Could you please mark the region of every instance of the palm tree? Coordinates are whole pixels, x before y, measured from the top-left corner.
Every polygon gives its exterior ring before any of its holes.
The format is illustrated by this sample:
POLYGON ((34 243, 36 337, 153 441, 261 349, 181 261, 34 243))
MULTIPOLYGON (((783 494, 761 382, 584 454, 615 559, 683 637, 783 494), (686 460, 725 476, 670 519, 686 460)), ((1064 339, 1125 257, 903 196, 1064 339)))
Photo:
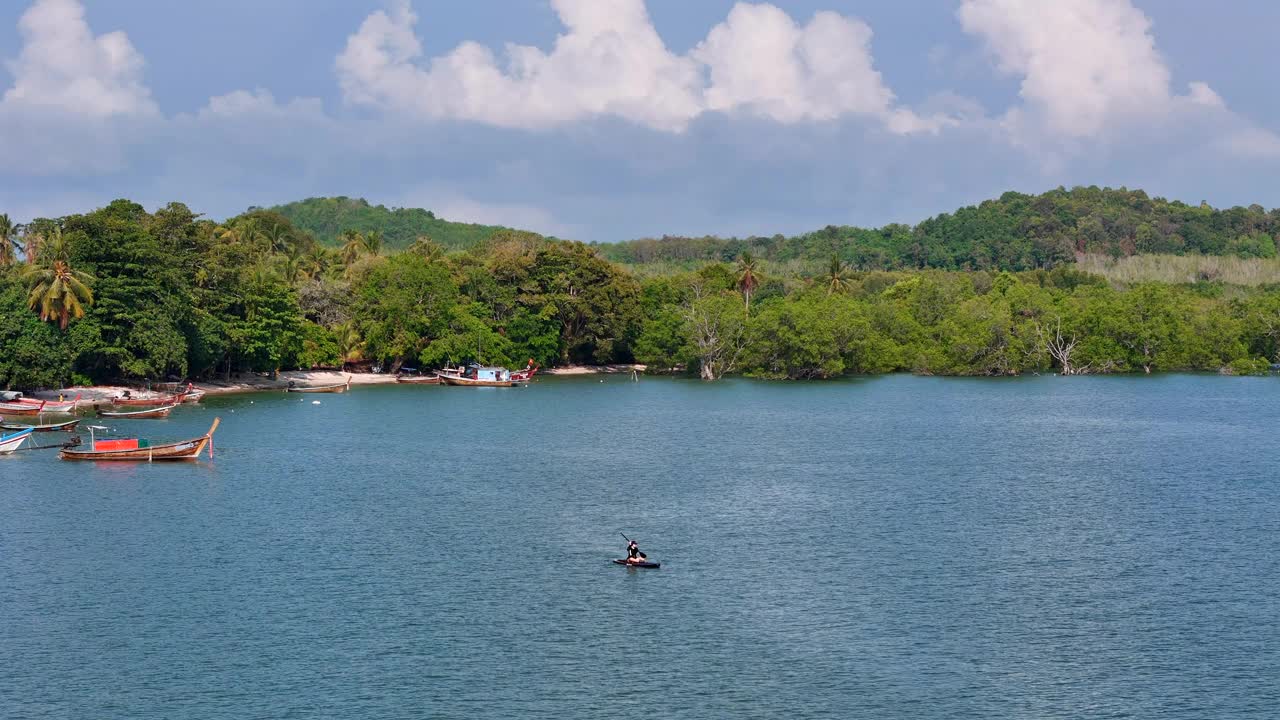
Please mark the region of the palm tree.
POLYGON ((306 271, 309 277, 314 278, 322 276, 327 273, 332 264, 331 253, 328 249, 321 245, 314 243, 304 256, 306 271))
POLYGON ((341 248, 342 260, 345 265, 350 266, 359 256, 364 246, 364 240, 362 236, 358 231, 352 230, 346 230, 339 236, 343 241, 341 248))
POLYGON ((9 266, 16 262, 18 245, 17 236, 17 226, 12 222, 7 214, 0 214, 0 266, 9 266))
POLYGON ((415 240, 408 248, 408 252, 422 256, 429 262, 435 262, 444 257, 444 248, 428 236, 419 236, 415 240))
POLYGON ((841 260, 837 254, 833 254, 830 263, 829 268, 824 278, 825 283, 828 289, 828 294, 842 293, 849 288, 848 270, 848 266, 841 260))
POLYGON ((281 224, 273 224, 263 231, 263 235, 269 243, 271 251, 279 253, 285 252, 294 242, 294 238, 292 233, 289 228, 281 224))
POLYGON ((42 321, 57 320, 61 329, 65 330, 71 318, 82 318, 85 313, 84 306, 93 304, 93 295, 89 285, 94 279, 88 274, 71 268, 69 262, 69 249, 59 228, 55 227, 50 231, 46 249, 41 258, 42 264, 30 264, 24 272, 24 276, 30 288, 28 303, 30 309, 39 313, 42 321))
POLYGON ((749 315, 750 298, 760 281, 759 263, 748 250, 740 256, 738 267, 738 278, 737 283, 740 290, 744 295, 746 311, 749 315))
POLYGON ((383 234, 379 231, 370 231, 364 235, 362 244, 365 251, 370 255, 376 256, 380 253, 383 243, 383 234))
POLYGON ((337 327, 337 337, 342 363, 357 362, 364 359, 363 352, 366 346, 354 322, 349 322, 337 327))

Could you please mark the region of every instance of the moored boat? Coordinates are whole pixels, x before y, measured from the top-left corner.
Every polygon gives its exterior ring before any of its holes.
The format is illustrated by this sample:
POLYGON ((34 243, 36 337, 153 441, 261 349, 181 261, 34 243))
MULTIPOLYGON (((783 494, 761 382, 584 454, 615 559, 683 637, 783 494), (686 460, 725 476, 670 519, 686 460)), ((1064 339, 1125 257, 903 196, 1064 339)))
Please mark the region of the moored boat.
POLYGON ((286 392, 300 393, 341 393, 349 390, 351 383, 351 376, 348 376, 347 382, 343 383, 330 385, 314 386, 295 386, 293 381, 290 381, 289 385, 286 389, 286 392))
POLYGON ((442 382, 440 376, 436 375, 410 375, 398 374, 396 377, 396 382, 402 384, 419 384, 424 385, 439 384, 442 382))
POLYGON ((516 383, 511 378, 511 372, 505 368, 473 365, 467 369, 465 373, 457 376, 451 375, 439 375, 447 385, 483 387, 511 387, 516 383))
POLYGON ((32 434, 33 430, 28 429, 10 435, 0 436, 0 454, 8 454, 17 450, 32 434))
POLYGON ((521 382, 529 380, 537 371, 539 367, 531 357, 526 367, 518 371, 511 371, 511 380, 521 382))
POLYGON ((210 460, 213 454, 212 437, 220 422, 220 418, 215 418, 209 431, 201 437, 173 443, 153 445, 146 439, 115 439, 99 441, 93 439, 90 450, 63 449, 58 457, 65 460, 124 461, 170 461, 195 460, 204 449, 208 447, 210 460))
POLYGON ((133 411, 110 411, 98 410, 97 415, 104 418, 125 419, 149 419, 166 418, 177 405, 170 405, 164 407, 133 411))
POLYGON ((110 405, 129 407, 142 407, 171 406, 180 404, 185 401, 185 393, 151 398, 139 398, 131 397, 127 391, 124 395, 112 398, 107 401, 110 405))
POLYGON ((41 400, 33 398, 19 398, 11 401, 0 403, 0 414, 9 415, 35 415, 51 413, 66 414, 73 413, 82 395, 78 394, 73 400, 67 401, 60 400, 56 401, 41 400))
POLYGON ((73 432, 81 421, 78 419, 60 423, 37 425, 28 425, 0 422, 0 429, 14 431, 31 430, 35 432, 54 432, 58 431, 73 432))

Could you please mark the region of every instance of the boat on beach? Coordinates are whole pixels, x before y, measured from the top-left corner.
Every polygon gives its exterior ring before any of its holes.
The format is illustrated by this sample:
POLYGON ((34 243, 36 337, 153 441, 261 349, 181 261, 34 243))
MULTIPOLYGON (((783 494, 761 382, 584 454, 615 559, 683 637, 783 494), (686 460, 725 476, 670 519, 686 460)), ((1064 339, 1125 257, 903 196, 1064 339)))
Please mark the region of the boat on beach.
POLYGON ((440 376, 436 374, 419 374, 415 371, 405 371, 409 369, 402 368, 400 373, 396 374, 396 382, 400 384, 416 384, 427 385, 440 384, 441 380, 440 376))
POLYGON ((30 430, 34 432, 55 432, 59 431, 68 432, 74 432, 81 421, 80 419, 76 419, 60 423, 37 425, 30 425, 0 422, 0 429, 14 431, 19 431, 30 430))
POLYGON ((441 379, 448 385, 481 387, 512 387, 515 383, 508 369, 504 368, 473 365, 467 368, 464 374, 456 375, 440 375, 441 379))
POLYGON ((286 392, 300 393, 340 393, 345 392, 350 389, 351 381, 351 376, 348 376, 347 382, 338 384, 315 386, 295 386, 293 381, 290 381, 289 385, 286 389, 286 392))
POLYGON ((132 438, 128 439, 92 440, 90 450, 63 449, 58 456, 64 460, 123 461, 185 461, 196 460, 201 452, 208 446, 209 460, 213 457, 212 437, 220 422, 220 418, 215 418, 208 432, 200 437, 173 443, 154 445, 148 440, 132 438))
POLYGON ((155 419, 167 417, 170 413, 177 405, 170 405, 164 407, 132 411, 107 411, 99 409, 96 414, 102 418, 125 419, 155 419))
POLYGON ((69 414, 74 412, 82 395, 78 394, 72 401, 52 401, 29 398, 20 398, 10 401, 0 403, 0 414, 7 415, 36 415, 48 413, 69 414))
POLYGON ((33 430, 28 429, 10 435, 0 436, 0 455, 5 454, 9 454, 17 450, 32 434, 33 430))
POLYGON ((107 401, 111 405, 127 407, 143 407, 174 406, 185 402, 185 393, 151 398, 137 398, 130 396, 127 391, 124 395, 115 397, 107 401))

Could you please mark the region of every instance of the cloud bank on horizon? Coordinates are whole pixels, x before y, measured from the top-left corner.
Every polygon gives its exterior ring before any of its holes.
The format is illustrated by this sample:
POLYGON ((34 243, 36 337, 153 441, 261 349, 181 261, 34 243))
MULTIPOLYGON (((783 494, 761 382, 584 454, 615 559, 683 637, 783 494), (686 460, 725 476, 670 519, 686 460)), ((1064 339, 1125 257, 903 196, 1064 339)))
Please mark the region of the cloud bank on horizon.
POLYGON ((961 0, 953 6, 954 21, 995 80, 1016 82, 1017 100, 995 110, 944 87, 913 108, 902 101, 875 63, 872 27, 860 18, 825 10, 800 19, 769 3, 738 2, 686 53, 669 49, 642 0, 550 0, 563 29, 548 48, 509 43, 499 51, 469 40, 440 55, 426 52, 411 0, 393 0, 353 28, 331 65, 340 104, 307 97, 282 99, 258 86, 214 95, 195 113, 168 112, 146 81, 147 61, 122 29, 96 35, 79 0, 34 0, 16 21, 22 46, 3 64, 12 79, 0 98, 0 209, 22 218, 82 211, 124 195, 153 206, 175 199, 216 216, 310 195, 349 194, 398 205, 429 207, 452 219, 510 224, 582 239, 612 240, 664 232, 742 234, 798 231, 832 223, 912 221, 1013 188, 1034 191, 1062 184, 1123 184, 1230 203, 1279 202, 1255 184, 1280 168, 1280 136, 1237 111, 1207 83, 1192 79, 1175 86, 1169 61, 1160 54, 1149 17, 1130 0, 1086 0, 1048 4, 1032 0, 961 0))

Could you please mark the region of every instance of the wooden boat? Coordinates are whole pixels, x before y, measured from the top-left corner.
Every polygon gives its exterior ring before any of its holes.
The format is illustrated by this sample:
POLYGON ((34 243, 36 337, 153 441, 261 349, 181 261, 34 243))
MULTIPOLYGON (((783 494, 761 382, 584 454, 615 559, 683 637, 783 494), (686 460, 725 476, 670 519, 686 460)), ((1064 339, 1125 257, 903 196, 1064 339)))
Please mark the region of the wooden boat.
POLYGON ((629 567, 647 569, 656 569, 660 568, 660 563, 645 560, 639 561, 630 561, 626 559, 612 559, 613 563, 629 567))
POLYGON ((44 413, 44 402, 34 405, 16 403, 0 403, 0 415, 21 416, 32 416, 39 415, 44 413))
POLYGON ((0 454, 9 454, 17 450, 32 434, 33 430, 28 429, 10 435, 0 436, 0 454))
POLYGON ((81 421, 78 419, 60 423, 39 425, 25 425, 0 422, 0 429, 14 431, 31 430, 35 432, 54 432, 58 431, 73 432, 81 421))
POLYGON ((220 418, 215 418, 209 431, 201 437, 169 444, 153 445, 147 440, 139 439, 115 439, 100 441, 94 439, 91 443, 91 449, 85 450, 63 449, 58 456, 64 460, 124 461, 165 461, 196 460, 205 447, 209 447, 209 459, 213 456, 212 437, 220 422, 220 418))
POLYGON ((539 366, 535 364, 534 360, 530 358, 526 367, 518 371, 511 371, 511 380, 518 382, 528 381, 538 370, 539 366))
POLYGON ((396 377, 396 382, 402 384, 421 384, 425 385, 441 383, 441 378, 437 375, 408 375, 398 374, 396 377))
POLYGON ((19 398, 13 401, 0 403, 0 414, 28 416, 52 413, 63 414, 69 414, 73 413, 82 395, 78 394, 72 401, 50 401, 31 398, 19 398))
POLYGON ((182 402, 187 403, 197 403, 207 394, 205 390, 195 388, 193 383, 189 382, 185 383, 169 382, 171 383, 158 383, 153 386, 154 391, 167 393, 171 395, 182 395, 182 402))
POLYGON ((300 387, 294 386, 293 381, 290 381, 289 387, 286 388, 286 392, 303 393, 341 393, 349 390, 351 382, 350 375, 345 383, 339 384, 318 386, 300 387))
POLYGON ((185 394, 181 394, 171 395, 153 398, 134 398, 126 395, 113 398, 106 402, 112 405, 130 407, 141 407, 172 406, 180 404, 185 401, 185 394))
POLYGON ((482 387, 511 387, 516 383, 511 378, 511 372, 505 368, 489 367, 474 365, 466 369, 465 373, 457 376, 451 375, 439 375, 447 385, 482 387))
POLYGON ((125 419, 149 419, 166 418, 177 405, 170 405, 165 407, 133 411, 110 411, 98 410, 97 415, 104 418, 125 419))

